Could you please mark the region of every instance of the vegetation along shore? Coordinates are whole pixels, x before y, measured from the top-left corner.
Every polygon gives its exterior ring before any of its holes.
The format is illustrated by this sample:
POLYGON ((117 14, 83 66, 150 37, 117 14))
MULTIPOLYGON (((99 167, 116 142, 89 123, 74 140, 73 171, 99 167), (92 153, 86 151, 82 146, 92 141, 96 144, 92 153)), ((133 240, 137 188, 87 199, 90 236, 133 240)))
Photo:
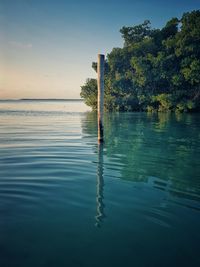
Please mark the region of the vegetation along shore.
MULTIPOLYGON (((120 29, 124 43, 123 48, 114 48, 107 56, 105 67, 105 110, 110 111, 165 111, 188 112, 200 111, 200 10, 196 10, 189 13, 184 13, 181 19, 173 18, 167 22, 165 26, 161 29, 153 29, 149 20, 144 21, 142 24, 130 27, 124 27, 120 29)), ((86 83, 81 88, 81 96, 84 100, 86 104, 96 111, 97 107, 97 79, 87 79, 86 83)), ((97 63, 93 62, 92 67, 97 71, 97 63)))

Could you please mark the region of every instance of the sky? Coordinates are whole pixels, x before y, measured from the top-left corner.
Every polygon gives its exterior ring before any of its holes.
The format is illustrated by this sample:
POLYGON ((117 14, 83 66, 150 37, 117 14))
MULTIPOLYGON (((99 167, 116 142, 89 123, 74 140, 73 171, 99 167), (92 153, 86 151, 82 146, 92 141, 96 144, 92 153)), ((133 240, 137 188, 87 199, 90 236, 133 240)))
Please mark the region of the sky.
POLYGON ((96 78, 96 74, 91 67, 92 62, 97 60, 97 54, 101 53, 105 54, 110 53, 113 47, 123 47, 123 42, 119 30, 124 26, 131 26, 142 23, 146 19, 150 20, 153 28, 160 28, 164 26, 167 20, 173 17, 181 17, 184 12, 200 9, 200 0, 99 0, 0 0, 0 99, 39 98, 80 98, 80 86, 84 84, 87 78, 96 78))

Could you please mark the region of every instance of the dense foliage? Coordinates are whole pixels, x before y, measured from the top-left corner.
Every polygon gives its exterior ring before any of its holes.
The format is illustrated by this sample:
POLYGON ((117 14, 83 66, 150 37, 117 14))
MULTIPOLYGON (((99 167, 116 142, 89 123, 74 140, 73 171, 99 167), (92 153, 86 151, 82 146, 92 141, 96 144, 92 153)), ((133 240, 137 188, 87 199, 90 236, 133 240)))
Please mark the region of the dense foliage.
MULTIPOLYGON (((189 13, 185 13, 180 20, 176 18, 172 18, 162 29, 152 29, 149 21, 144 21, 143 24, 131 27, 123 27, 120 31, 124 40, 124 48, 115 48, 107 56, 105 67, 105 110, 111 111, 181 111, 179 112, 200 110, 200 10, 189 13)), ((97 81, 94 79, 88 79, 83 87, 81 87, 81 96, 87 105, 91 106, 94 111, 97 107, 97 81)), ((96 71, 97 63, 93 63, 92 66, 96 71)))

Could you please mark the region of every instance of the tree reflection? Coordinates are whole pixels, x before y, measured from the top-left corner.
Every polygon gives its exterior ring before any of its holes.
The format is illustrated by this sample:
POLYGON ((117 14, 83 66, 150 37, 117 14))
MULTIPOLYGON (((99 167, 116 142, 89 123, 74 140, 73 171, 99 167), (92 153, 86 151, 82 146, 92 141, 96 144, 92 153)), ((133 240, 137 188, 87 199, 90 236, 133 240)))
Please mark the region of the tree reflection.
MULTIPOLYGON (((157 113, 159 114, 133 113, 113 113, 105 114, 104 122, 105 144, 105 150, 104 154, 109 161, 112 168, 116 168, 120 174, 119 178, 135 182, 143 182, 148 183, 150 177, 155 177, 153 186, 157 187, 156 181, 164 181, 162 190, 169 190, 172 195, 180 196, 180 191, 183 191, 191 197, 197 193, 199 194, 199 190, 196 186, 199 176, 200 141, 199 134, 199 119, 197 115, 183 114, 157 113), (170 188, 166 189, 169 184, 170 188)), ((93 138, 97 143, 97 123, 96 114, 92 112, 87 114, 82 124, 84 134, 89 138, 93 138)))

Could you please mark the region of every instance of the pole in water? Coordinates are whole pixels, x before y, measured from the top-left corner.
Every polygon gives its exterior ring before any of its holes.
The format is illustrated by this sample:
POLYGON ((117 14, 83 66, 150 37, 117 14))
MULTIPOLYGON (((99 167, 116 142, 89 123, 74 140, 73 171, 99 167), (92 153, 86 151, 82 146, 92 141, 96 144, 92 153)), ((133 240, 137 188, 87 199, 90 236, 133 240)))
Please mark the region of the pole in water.
POLYGON ((98 141, 99 143, 103 142, 104 130, 103 120, 104 104, 104 59, 105 59, 104 55, 100 54, 98 54, 98 62, 97 66, 98 80, 98 117, 98 141))

